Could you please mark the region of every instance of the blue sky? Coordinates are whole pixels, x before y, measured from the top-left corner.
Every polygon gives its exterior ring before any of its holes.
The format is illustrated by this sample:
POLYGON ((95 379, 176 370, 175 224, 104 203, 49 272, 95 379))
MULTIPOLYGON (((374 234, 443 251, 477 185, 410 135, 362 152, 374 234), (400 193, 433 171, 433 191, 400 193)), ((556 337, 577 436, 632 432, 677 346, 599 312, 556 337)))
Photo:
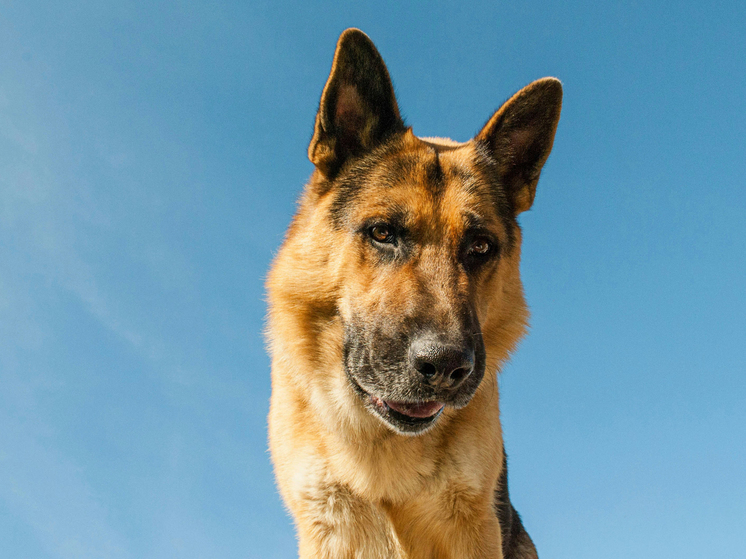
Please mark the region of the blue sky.
POLYGON ((502 375, 502 414, 511 467, 511 494, 543 557, 587 559, 746 557, 746 304, 746 7, 737 2, 518 2, 352 3, 48 2, 0 2, 0 396, 0 540, 5 558, 292 558, 296 552, 292 526, 276 494, 265 442, 270 369, 263 345, 263 277, 312 167, 305 156, 315 111, 339 33, 348 26, 360 27, 374 39, 388 65, 403 113, 417 134, 467 140, 508 96, 537 77, 555 75, 565 83, 564 114, 531 211, 524 215, 523 277, 533 317, 531 333, 502 375))

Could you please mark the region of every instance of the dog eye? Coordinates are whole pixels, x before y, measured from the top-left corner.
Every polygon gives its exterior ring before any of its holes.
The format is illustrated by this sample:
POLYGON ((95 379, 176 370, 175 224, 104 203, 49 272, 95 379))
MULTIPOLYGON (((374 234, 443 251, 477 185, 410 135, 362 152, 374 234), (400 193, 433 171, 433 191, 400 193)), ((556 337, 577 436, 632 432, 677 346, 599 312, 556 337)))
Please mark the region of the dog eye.
POLYGON ((478 257, 485 256, 491 252, 492 246, 492 242, 488 238, 484 237, 477 237, 471 241, 468 250, 468 254, 472 256, 478 257))
POLYGON ((393 231, 391 227, 385 224, 378 224, 373 226, 369 230, 369 234, 371 238, 375 241, 379 243, 394 243, 395 237, 393 231))

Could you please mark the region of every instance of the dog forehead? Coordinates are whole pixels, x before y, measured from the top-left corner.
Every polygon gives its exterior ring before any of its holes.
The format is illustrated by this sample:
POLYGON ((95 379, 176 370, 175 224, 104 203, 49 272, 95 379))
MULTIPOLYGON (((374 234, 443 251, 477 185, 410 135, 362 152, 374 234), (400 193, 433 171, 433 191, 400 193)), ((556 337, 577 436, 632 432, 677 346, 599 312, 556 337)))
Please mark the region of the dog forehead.
POLYGON ((349 172, 339 183, 331 209, 334 222, 354 227, 365 220, 376 217, 384 219, 390 216, 407 222, 412 225, 429 223, 437 227, 448 225, 449 229, 462 229, 471 223, 478 222, 487 227, 500 227, 503 223, 504 196, 500 196, 500 186, 491 181, 478 152, 471 143, 461 143, 439 138, 419 138, 409 135, 388 150, 374 154, 349 172))

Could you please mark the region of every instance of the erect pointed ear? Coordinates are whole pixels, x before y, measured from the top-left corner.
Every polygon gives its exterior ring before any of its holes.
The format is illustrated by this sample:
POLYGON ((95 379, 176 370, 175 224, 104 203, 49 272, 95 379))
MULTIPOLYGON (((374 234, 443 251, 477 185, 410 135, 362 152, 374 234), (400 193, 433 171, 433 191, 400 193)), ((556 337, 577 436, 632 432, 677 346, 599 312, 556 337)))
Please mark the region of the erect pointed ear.
POLYGON ((346 29, 339 38, 330 75, 323 91, 315 124, 314 134, 309 147, 309 158, 326 177, 332 177, 347 159, 371 149, 393 132, 405 130, 405 126, 400 116, 389 74, 381 57, 369 37, 357 29, 346 29))
POLYGON ((560 81, 554 78, 544 78, 534 82, 522 89, 512 97, 495 113, 476 137, 476 141, 485 143, 491 151, 498 165, 501 181, 511 194, 516 214, 529 209, 533 202, 541 170, 552 148, 557 125, 559 121, 562 101, 562 87, 560 81))

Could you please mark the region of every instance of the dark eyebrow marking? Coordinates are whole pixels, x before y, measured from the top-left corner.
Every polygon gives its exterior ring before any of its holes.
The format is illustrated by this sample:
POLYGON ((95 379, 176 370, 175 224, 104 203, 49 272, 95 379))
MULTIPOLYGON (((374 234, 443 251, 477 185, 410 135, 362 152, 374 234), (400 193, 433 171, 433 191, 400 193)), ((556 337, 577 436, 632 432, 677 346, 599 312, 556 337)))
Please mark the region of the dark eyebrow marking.
POLYGON ((464 224, 467 229, 480 229, 489 230, 489 227, 487 227, 484 220, 479 216, 471 212, 466 211, 468 212, 464 212, 463 217, 464 224))
POLYGON ((459 165, 455 165, 450 167, 448 171, 449 177, 453 179, 471 183, 476 179, 476 176, 467 169, 459 165))
POLYGON ((364 229, 378 223, 385 222, 397 228, 404 229, 411 224, 411 212, 397 203, 391 206, 381 210, 363 220, 357 229, 364 229))
MULTIPOLYGON (((499 237, 492 227, 480 216, 470 211, 465 211, 462 216, 465 228, 472 231, 481 231, 499 237)), ((517 225, 515 218, 507 217, 498 213, 497 218, 503 225, 508 240, 502 245, 505 250, 509 251, 515 246, 515 229, 517 225)))

